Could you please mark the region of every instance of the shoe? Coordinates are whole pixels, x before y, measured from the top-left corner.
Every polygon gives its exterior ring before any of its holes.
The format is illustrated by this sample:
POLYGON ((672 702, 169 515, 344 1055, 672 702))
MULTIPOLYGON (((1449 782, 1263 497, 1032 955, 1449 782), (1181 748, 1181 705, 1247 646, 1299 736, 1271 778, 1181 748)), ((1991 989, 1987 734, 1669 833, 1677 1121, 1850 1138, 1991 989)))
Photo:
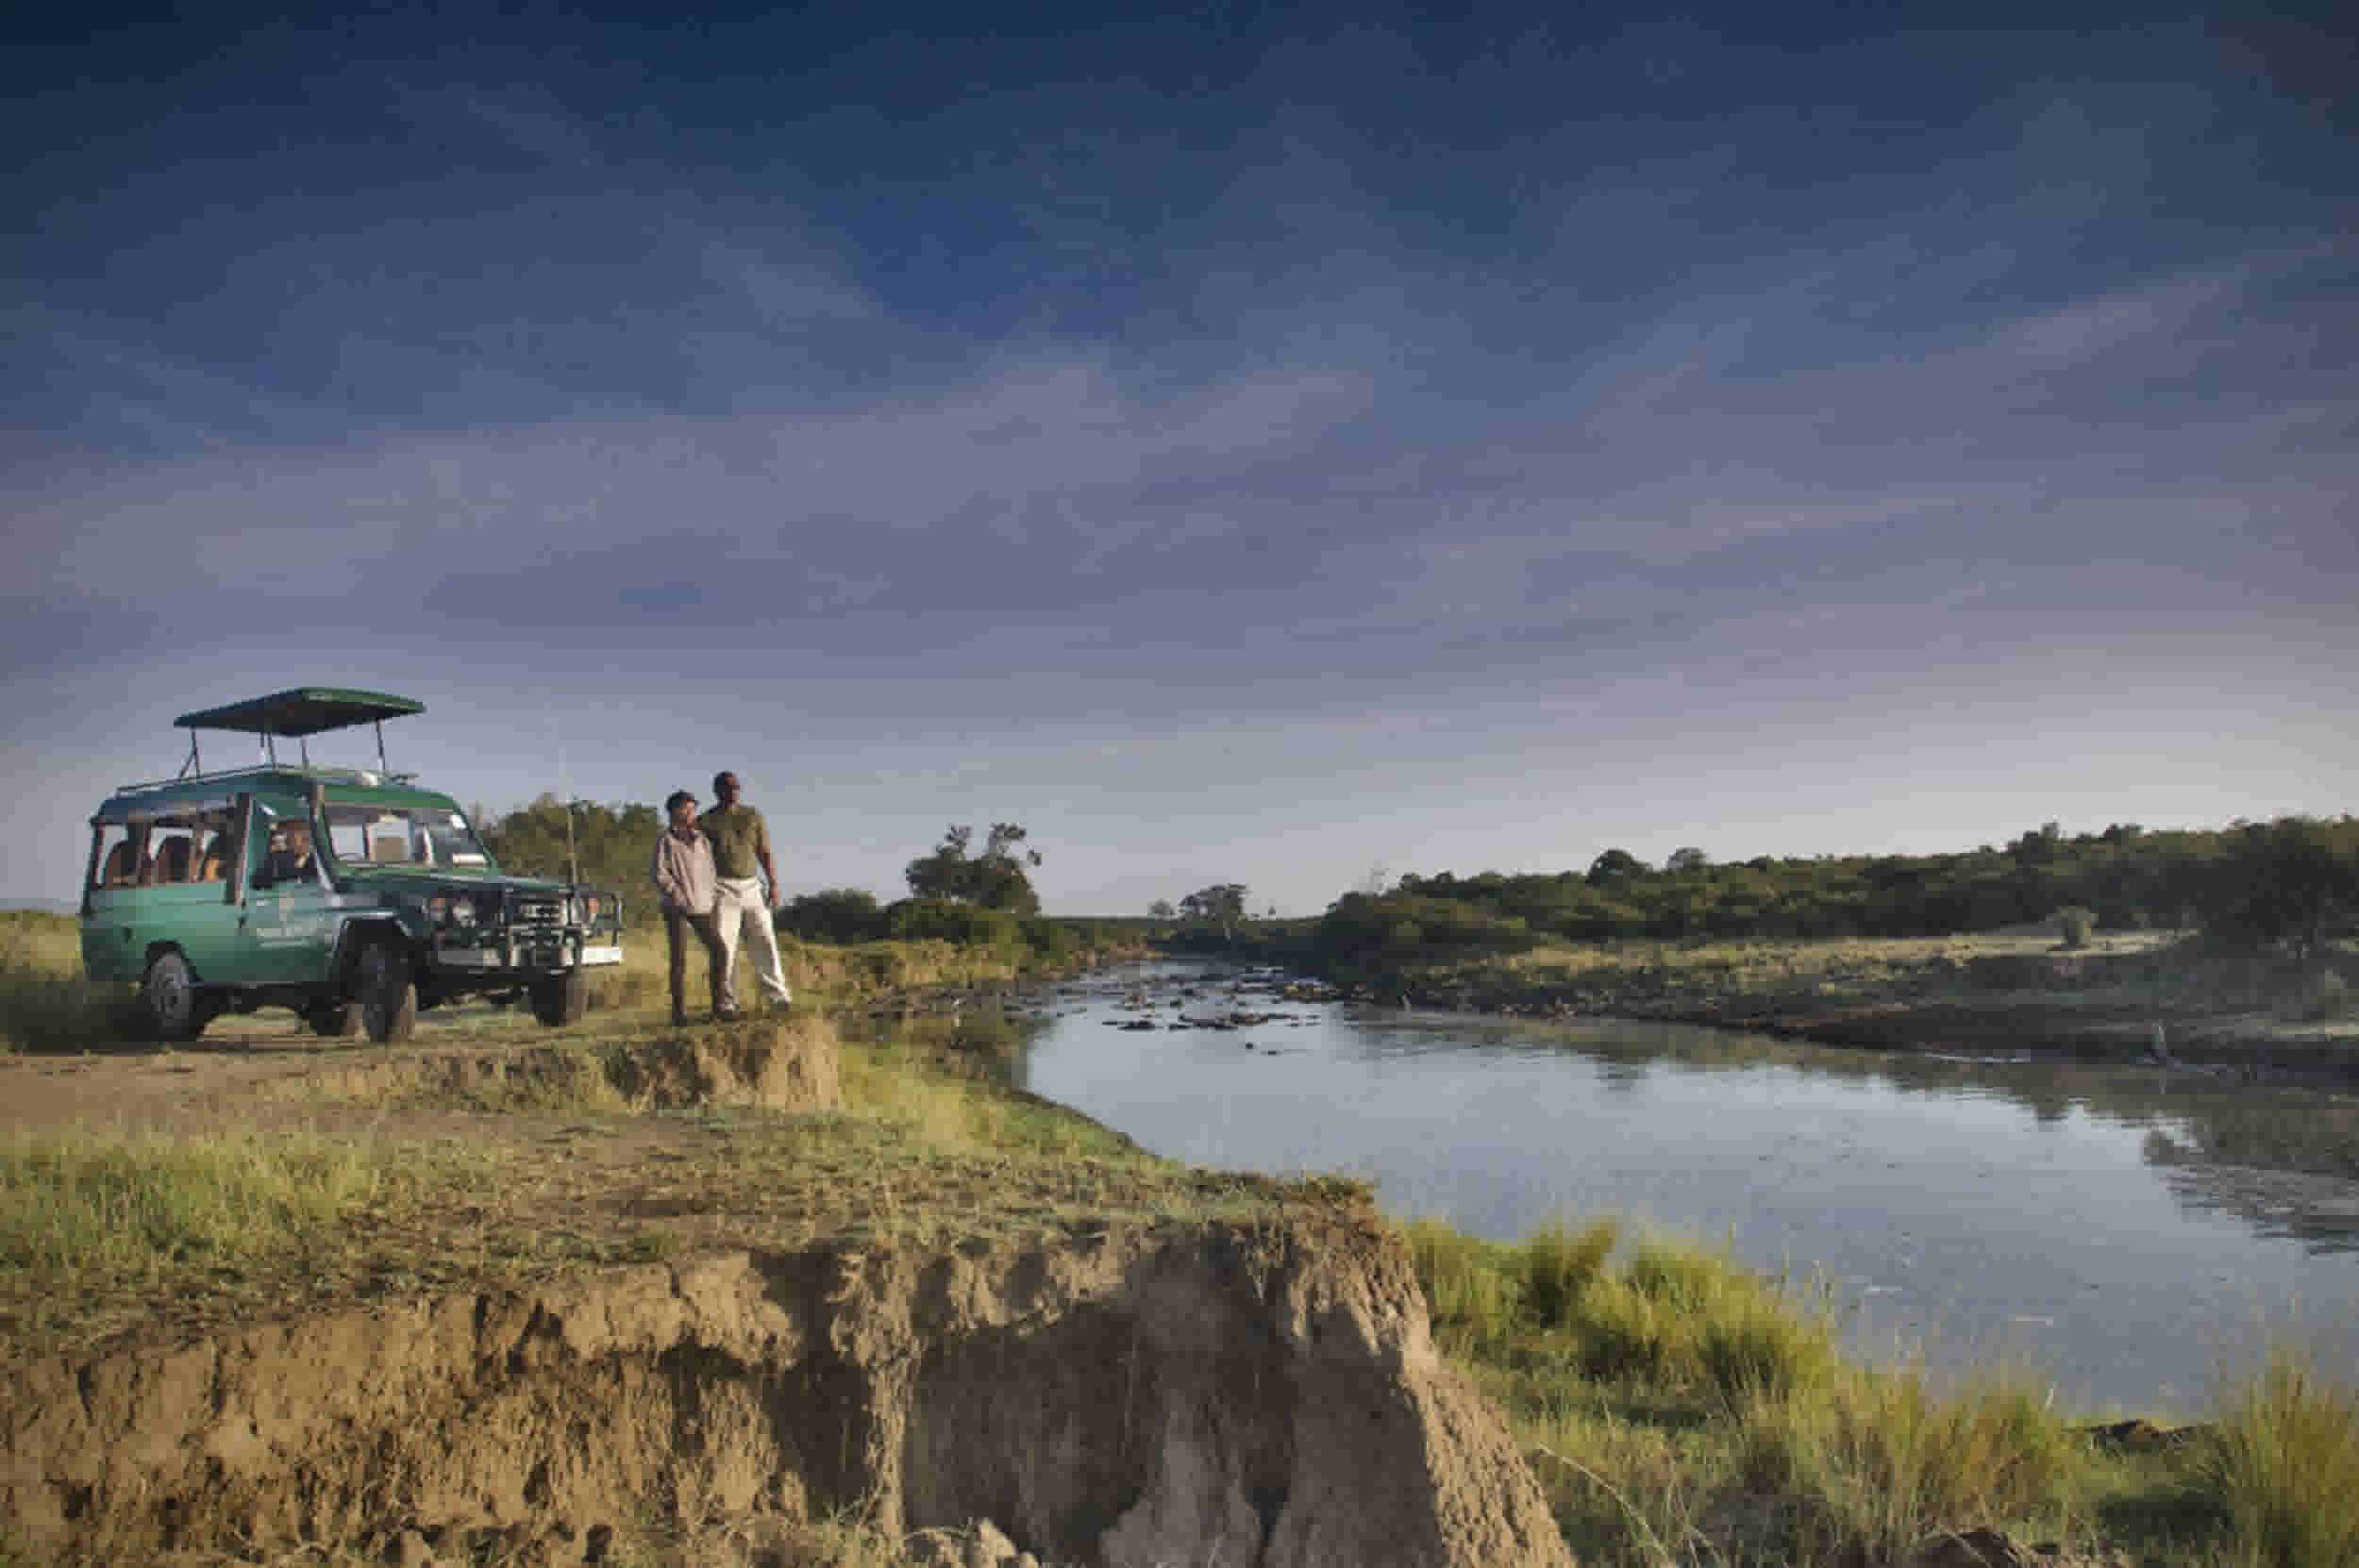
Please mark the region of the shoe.
POLYGON ((686 1027, 691 1020, 685 1010, 675 1009, 671 1015, 671 1026, 675 1027, 686 1027))
POLYGON ((716 1009, 713 1014, 714 1021, 725 1023, 732 1023, 739 1022, 743 1015, 737 1009, 716 1009))

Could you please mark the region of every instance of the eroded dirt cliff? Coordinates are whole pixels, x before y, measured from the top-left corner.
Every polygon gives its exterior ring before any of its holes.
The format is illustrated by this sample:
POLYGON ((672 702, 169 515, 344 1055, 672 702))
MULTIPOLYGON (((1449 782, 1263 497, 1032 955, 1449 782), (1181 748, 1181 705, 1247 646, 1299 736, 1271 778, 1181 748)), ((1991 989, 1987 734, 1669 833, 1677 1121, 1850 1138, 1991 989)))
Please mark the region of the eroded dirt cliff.
POLYGON ((1568 1563, 1547 1508, 1497 1415, 1436 1359, 1407 1258, 1368 1215, 1308 1210, 1268 1221, 1108 1225, 1046 1243, 719 1251, 575 1276, 528 1291, 449 1294, 227 1331, 192 1343, 34 1361, 0 1397, 0 1523, 45 1561, 147 1561, 176 1550, 309 1542, 455 1557, 495 1548, 511 1561, 596 1562, 645 1521, 770 1515, 801 1520, 862 1510, 894 1535, 989 1518, 1043 1560, 1126 1567, 1338 1568, 1568 1563))

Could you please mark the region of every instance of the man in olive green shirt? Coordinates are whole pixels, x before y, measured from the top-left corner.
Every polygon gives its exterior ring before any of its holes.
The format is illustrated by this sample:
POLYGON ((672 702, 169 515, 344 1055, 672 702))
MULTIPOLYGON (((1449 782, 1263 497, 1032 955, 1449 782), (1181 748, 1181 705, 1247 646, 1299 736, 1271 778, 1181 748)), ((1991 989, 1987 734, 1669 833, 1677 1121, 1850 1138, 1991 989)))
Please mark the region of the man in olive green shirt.
POLYGON ((739 779, 730 772, 722 772, 712 781, 717 805, 698 818, 697 827, 711 843, 718 882, 714 916, 726 961, 720 987, 718 1015, 727 1020, 738 1015, 735 983, 737 953, 742 935, 765 998, 778 1009, 790 1006, 792 998, 780 966, 772 913, 781 903, 780 884, 774 865, 766 826, 759 810, 741 803, 739 779), (767 878, 766 897, 761 878, 767 878))

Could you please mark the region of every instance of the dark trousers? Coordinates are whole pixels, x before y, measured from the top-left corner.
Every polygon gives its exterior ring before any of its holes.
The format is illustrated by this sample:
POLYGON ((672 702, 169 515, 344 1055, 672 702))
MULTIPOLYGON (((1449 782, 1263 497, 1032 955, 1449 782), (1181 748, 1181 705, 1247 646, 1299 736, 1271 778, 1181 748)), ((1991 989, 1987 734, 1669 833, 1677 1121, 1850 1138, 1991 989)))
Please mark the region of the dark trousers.
POLYGON ((709 912, 697 914, 668 908, 663 910, 668 942, 669 971, 669 992, 672 1012, 676 1018, 684 1016, 687 959, 687 935, 692 928, 703 946, 708 959, 709 982, 715 1012, 723 1009, 723 989, 728 961, 713 915, 709 912))

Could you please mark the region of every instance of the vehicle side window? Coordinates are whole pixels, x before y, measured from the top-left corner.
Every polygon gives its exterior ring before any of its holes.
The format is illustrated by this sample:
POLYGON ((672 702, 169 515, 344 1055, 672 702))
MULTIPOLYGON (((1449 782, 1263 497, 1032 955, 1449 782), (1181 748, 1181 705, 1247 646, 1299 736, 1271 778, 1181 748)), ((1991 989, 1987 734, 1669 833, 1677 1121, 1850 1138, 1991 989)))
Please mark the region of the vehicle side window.
POLYGON ((316 880, 318 874, 310 825, 307 817, 292 815, 273 817, 258 815, 254 828, 264 835, 259 854, 250 857, 254 865, 251 885, 258 889, 316 880))
POLYGON ((197 857, 193 825, 186 819, 163 819, 151 825, 148 850, 142 880, 145 885, 164 885, 184 883, 194 879, 197 857))
POLYGON ((113 890, 131 888, 140 885, 143 862, 144 825, 108 824, 102 829, 102 842, 92 883, 94 890, 113 890))
POLYGON ((193 805, 177 811, 159 815, 120 828, 120 844, 103 844, 96 885, 107 887, 159 887, 224 880, 228 874, 226 865, 232 811, 225 805, 193 805))
POLYGON ((201 813, 194 824, 196 849, 192 879, 202 882, 222 882, 228 879, 233 871, 230 861, 235 838, 233 810, 222 809, 201 813))
POLYGON ((367 808, 329 805, 326 815, 330 847, 335 859, 346 864, 395 864, 419 863, 426 860, 424 840, 403 813, 367 808))

